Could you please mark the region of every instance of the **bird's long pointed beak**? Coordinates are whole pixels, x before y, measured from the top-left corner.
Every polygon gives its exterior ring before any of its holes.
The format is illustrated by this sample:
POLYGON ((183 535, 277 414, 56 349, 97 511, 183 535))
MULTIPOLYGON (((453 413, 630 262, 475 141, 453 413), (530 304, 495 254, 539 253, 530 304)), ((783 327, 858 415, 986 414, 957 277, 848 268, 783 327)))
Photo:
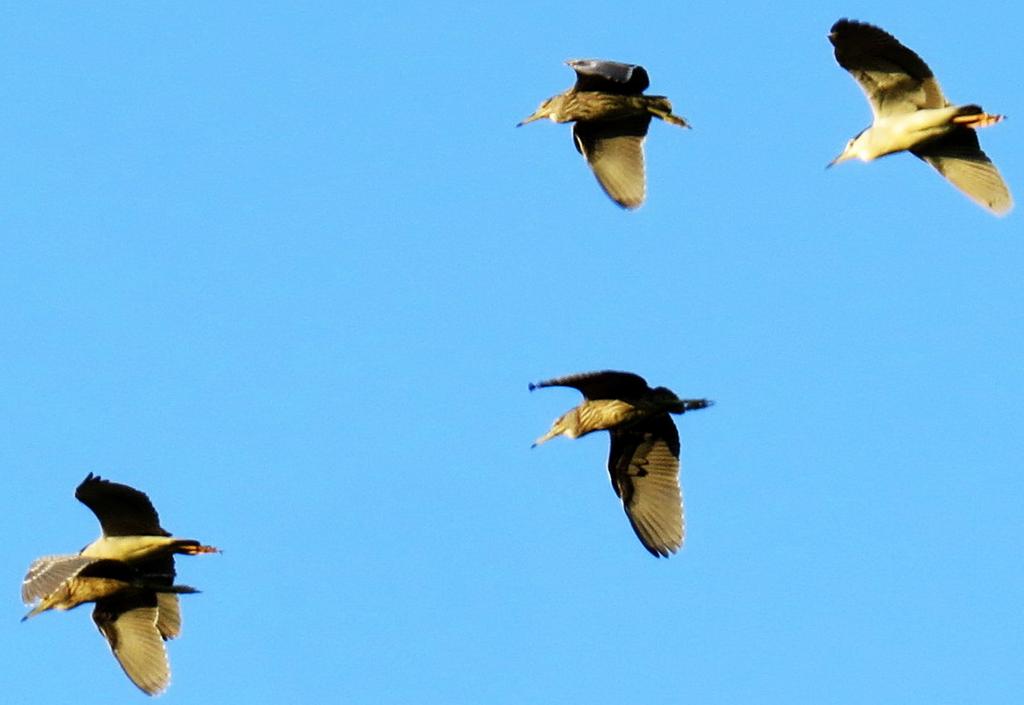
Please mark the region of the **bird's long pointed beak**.
POLYGON ((824 168, 828 169, 851 158, 852 155, 848 153, 844 150, 845 151, 841 153, 827 164, 824 168))
POLYGON ((41 603, 35 607, 21 618, 20 622, 24 622, 32 617, 46 610, 42 603, 41 603))
POLYGON ((516 127, 520 127, 531 122, 547 117, 539 111, 534 113, 528 117, 517 123, 516 127))
POLYGON ((534 448, 544 443, 559 434, 559 433, 552 429, 540 437, 539 437, 531 444, 531 448, 534 448))

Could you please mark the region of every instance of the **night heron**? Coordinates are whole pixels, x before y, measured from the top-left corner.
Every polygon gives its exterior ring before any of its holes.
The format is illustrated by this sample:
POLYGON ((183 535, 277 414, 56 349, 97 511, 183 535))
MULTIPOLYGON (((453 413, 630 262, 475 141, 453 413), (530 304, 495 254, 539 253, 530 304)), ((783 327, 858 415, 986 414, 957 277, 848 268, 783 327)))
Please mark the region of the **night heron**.
POLYGON ((828 38, 834 46, 837 63, 852 75, 865 93, 873 111, 873 123, 847 143, 843 151, 829 166, 854 158, 867 162, 895 152, 908 151, 928 163, 971 199, 1000 216, 1012 209, 1012 197, 998 170, 980 147, 975 129, 999 122, 1004 116, 988 114, 977 105, 952 105, 945 97, 930 69, 920 57, 882 29, 865 23, 842 19, 833 25, 828 38))
POLYGON ((650 388, 642 377, 628 372, 602 371, 566 376, 528 385, 531 391, 543 387, 562 386, 575 388, 583 394, 585 401, 556 420, 549 431, 534 442, 534 447, 558 435, 576 438, 595 431, 608 430, 611 439, 608 469, 613 487, 637 536, 646 549, 655 556, 666 557, 678 550, 684 542, 685 530, 682 498, 679 481, 680 438, 670 415, 706 408, 714 402, 704 399, 681 399, 664 387, 650 388))
POLYGON ((645 195, 645 181, 643 145, 652 116, 683 127, 690 127, 684 119, 673 114, 669 98, 643 95, 649 84, 648 74, 642 66, 599 60, 567 60, 578 78, 572 88, 543 102, 536 112, 522 121, 517 126, 548 117, 555 123, 574 122, 573 137, 576 148, 586 159, 601 186, 610 198, 624 208, 635 209, 643 203, 645 195))
POLYGON ((50 609, 67 610, 88 602, 94 602, 93 619, 129 679, 147 694, 156 695, 169 685, 170 669, 163 641, 179 636, 181 624, 178 594, 198 592, 192 587, 172 584, 175 574, 173 554, 178 553, 193 555, 216 552, 216 548, 203 545, 198 541, 173 537, 160 527, 158 515, 145 494, 128 486, 110 482, 91 474, 77 487, 75 496, 94 512, 101 524, 102 536, 77 554, 47 556, 33 561, 22 583, 22 599, 27 604, 39 601, 23 620, 50 609))

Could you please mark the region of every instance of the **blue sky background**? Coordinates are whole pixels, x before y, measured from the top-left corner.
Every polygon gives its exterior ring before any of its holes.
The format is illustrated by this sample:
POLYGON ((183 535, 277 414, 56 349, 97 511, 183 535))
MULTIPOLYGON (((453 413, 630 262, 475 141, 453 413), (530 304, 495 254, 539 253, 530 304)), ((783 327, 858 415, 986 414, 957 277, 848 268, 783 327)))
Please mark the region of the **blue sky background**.
POLYGON ((1019 211, 998 220, 910 156, 822 168, 871 118, 857 85, 834 63, 827 29, 842 15, 877 23, 928 60, 950 98, 1011 116, 980 137, 1019 199, 1024 197, 1024 94, 1017 3, 711 3, 513 3, 17 4, 0 9, 3 163, 0 173, 0 462, 9 483, 0 497, 0 568, 9 589, 0 636, 4 700, 22 704, 141 702, 92 625, 88 607, 20 624, 19 581, 33 557, 77 550, 98 534, 94 518, 72 493, 89 471, 148 491, 169 530, 223 547, 223 555, 179 560, 179 579, 204 591, 184 600, 184 634, 169 646, 175 679, 164 700, 176 703, 787 703, 1012 703, 1024 688, 1022 367, 1024 242, 1019 211), (655 561, 636 541, 605 476, 606 435, 528 447, 579 396, 572 390, 526 391, 531 380, 601 368, 632 370, 683 395, 715 398, 715 408, 679 418, 689 538, 677 557, 655 561), (512 126, 574 80, 563 60, 581 56, 641 63, 694 130, 654 123, 648 141, 648 203, 634 214, 607 200, 573 147, 567 125, 512 126))

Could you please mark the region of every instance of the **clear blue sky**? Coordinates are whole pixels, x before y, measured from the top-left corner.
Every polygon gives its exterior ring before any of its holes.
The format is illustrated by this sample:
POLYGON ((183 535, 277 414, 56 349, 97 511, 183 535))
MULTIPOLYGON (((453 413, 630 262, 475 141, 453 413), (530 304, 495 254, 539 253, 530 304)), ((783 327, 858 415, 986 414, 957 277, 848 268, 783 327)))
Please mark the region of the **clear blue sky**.
POLYGON ((19 581, 33 557, 82 548, 99 529, 72 491, 89 471, 148 491, 169 530, 223 547, 223 555, 179 560, 179 579, 204 591, 184 599, 184 634, 169 646, 174 677, 166 702, 228 705, 281 702, 446 705, 681 703, 1013 703, 1024 689, 1023 441, 1024 245, 1020 211, 995 219, 909 155, 823 168, 871 118, 858 86, 835 64, 826 32, 843 15, 880 24, 924 57, 951 98, 1011 116, 979 136, 1019 199, 1024 199, 1024 95, 1018 3, 887 3, 636 4, 591 2, 239 4, 225 3, 27 3, 0 10, 3 162, 0 172, 0 464, 6 476, 0 561, 8 596, 0 629, 4 701, 21 704, 142 702, 91 623, 89 607, 20 623, 19 581), (579 396, 572 390, 527 391, 528 381, 602 368, 632 370, 683 395, 715 398, 715 408, 680 418, 688 544, 671 560, 654 560, 636 541, 606 479, 607 436, 529 446, 579 396), (582 56, 641 63, 694 130, 653 123, 648 141, 648 203, 636 213, 621 212, 600 191, 563 125, 512 126, 574 80, 562 61, 582 56))

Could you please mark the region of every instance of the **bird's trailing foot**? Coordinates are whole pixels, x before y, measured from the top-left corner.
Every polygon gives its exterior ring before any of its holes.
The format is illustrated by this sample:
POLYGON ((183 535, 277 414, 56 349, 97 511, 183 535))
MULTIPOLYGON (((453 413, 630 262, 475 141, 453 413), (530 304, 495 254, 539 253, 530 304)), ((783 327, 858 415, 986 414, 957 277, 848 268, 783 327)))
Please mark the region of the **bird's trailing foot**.
POLYGON ((683 118, 672 113, 672 105, 668 98, 661 96, 641 96, 643 108, 650 114, 668 123, 683 127, 690 128, 689 123, 683 118))
POLYGON ((180 552, 186 555, 194 555, 214 553, 221 553, 222 551, 218 548, 211 546, 201 545, 198 544, 192 545, 183 546, 180 552))
POLYGON ((692 127, 685 119, 670 113, 665 115, 659 115, 665 122, 692 130, 692 127))
POLYGON ((667 98, 658 96, 649 98, 645 106, 648 113, 668 123, 682 127, 691 128, 690 124, 683 118, 672 113, 671 105, 667 98))
POLYGON ((975 129, 988 126, 993 125, 1005 119, 1005 115, 983 113, 956 116, 951 121, 956 124, 962 124, 975 129))
POLYGON ((694 400, 681 400, 682 404, 682 413, 689 411, 707 408, 714 405, 714 401, 706 399, 696 399, 694 400))

